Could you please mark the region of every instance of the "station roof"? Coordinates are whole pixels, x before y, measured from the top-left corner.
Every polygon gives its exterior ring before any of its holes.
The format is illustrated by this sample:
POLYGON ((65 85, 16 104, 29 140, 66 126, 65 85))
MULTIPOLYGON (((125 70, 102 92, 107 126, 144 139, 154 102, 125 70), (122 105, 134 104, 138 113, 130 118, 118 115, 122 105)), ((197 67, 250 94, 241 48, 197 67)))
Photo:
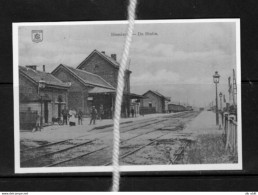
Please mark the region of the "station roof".
MULTIPOLYGON (((90 57, 91 56, 94 54, 97 54, 108 62, 113 66, 118 69, 119 69, 120 64, 119 62, 115 60, 111 57, 95 49, 95 50, 91 52, 89 56, 88 56, 78 65, 77 69, 81 69, 80 68, 90 57)), ((128 71, 131 73, 131 71, 127 69, 125 70, 128 71)))
POLYGON ((110 93, 114 93, 117 91, 115 89, 111 89, 96 87, 95 87, 89 91, 89 94, 101 94, 110 93))
POLYGON ((145 97, 144 96, 133 93, 127 93, 129 94, 124 94, 130 96, 131 99, 144 99, 145 97))
POLYGON ((150 92, 160 97, 165 99, 166 101, 170 101, 170 97, 167 97, 163 95, 156 91, 150 90, 149 90, 143 94, 143 96, 149 92, 150 92))
POLYGON ((60 64, 53 72, 52 70, 52 74, 55 74, 55 72, 62 68, 66 69, 68 71, 74 76, 84 83, 85 84, 89 84, 94 86, 106 88, 110 89, 114 89, 115 88, 101 77, 99 75, 88 72, 84 70, 78 69, 62 64, 60 64))
POLYGON ((43 79, 45 81, 46 85, 54 86, 63 87, 67 88, 71 86, 69 85, 71 84, 63 82, 57 78, 53 75, 49 73, 42 71, 35 70, 31 68, 22 66, 19 66, 19 72, 25 76, 25 77, 29 78, 32 82, 37 83, 41 80, 43 79))
MULTIPOLYGON (((116 90, 114 89, 109 89, 97 87, 94 88, 89 91, 89 94, 115 94, 116 92, 116 90)), ((132 99, 142 99, 145 98, 141 95, 140 95, 133 93, 125 93, 122 95, 127 96, 128 96, 132 99)))

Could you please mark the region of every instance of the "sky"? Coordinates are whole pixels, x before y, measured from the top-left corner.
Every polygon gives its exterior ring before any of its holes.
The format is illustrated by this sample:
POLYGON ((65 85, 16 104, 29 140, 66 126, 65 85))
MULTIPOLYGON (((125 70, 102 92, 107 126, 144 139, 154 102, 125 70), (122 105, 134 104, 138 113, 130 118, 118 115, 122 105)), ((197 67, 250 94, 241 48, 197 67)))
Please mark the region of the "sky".
MULTIPOLYGON (((175 23, 135 24, 134 34, 130 50, 130 59, 128 63, 128 68, 132 71, 131 78, 131 92, 139 94, 142 94, 149 90, 155 90, 166 96, 171 97, 172 102, 187 103, 194 106, 206 106, 215 99, 215 87, 212 76, 216 70, 220 75, 220 82, 218 86, 218 92, 228 95, 228 77, 232 75, 232 68, 236 69, 236 27, 234 22, 209 22, 191 23, 175 23), (154 35, 145 35, 146 32, 154 35)), ((19 59, 19 65, 38 65, 38 69, 42 69, 43 63, 46 67, 46 71, 50 72, 62 63, 76 68, 94 49, 101 51, 105 51, 106 55, 117 54, 117 61, 120 62, 122 55, 125 40, 125 36, 111 36, 115 34, 126 33, 127 24, 109 24, 77 25, 25 26, 20 26, 18 31, 19 59), (43 30, 43 41, 39 43, 33 42, 31 36, 31 30, 43 30)))

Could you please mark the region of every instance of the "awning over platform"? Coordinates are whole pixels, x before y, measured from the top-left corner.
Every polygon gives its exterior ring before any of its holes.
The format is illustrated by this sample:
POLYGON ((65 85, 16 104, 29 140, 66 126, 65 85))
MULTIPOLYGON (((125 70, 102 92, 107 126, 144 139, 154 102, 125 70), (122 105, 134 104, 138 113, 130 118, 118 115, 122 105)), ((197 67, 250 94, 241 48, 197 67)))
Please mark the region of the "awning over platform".
MULTIPOLYGON (((116 90, 114 89, 110 89, 98 87, 96 87, 92 89, 89 92, 89 94, 95 95, 93 94, 115 94, 116 92, 116 90)), ((143 99, 144 97, 144 96, 133 93, 126 93, 122 94, 125 96, 129 96, 130 99, 143 99)))
POLYGON ((114 89, 110 89, 98 87, 95 87, 89 91, 89 94, 107 94, 114 93, 117 91, 114 89))
POLYGON ((130 99, 141 99, 146 98, 144 96, 133 93, 124 93, 124 95, 126 95, 130 97, 130 99))
POLYGON ((38 102, 44 101, 47 102, 51 102, 51 99, 47 96, 41 96, 37 94, 32 94, 34 95, 28 94, 26 95, 22 93, 20 93, 20 102, 23 103, 38 102))

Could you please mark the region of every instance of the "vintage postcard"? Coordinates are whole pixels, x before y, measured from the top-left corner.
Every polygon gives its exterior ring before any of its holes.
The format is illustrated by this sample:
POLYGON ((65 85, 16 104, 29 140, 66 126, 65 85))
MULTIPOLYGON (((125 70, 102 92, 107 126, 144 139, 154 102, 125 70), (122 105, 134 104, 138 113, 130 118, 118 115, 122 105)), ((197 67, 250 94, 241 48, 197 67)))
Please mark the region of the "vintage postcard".
MULTIPOLYGON (((203 19, 201 20, 172 20, 136 21, 124 79, 125 83, 121 112, 121 122, 120 159, 121 171, 157 171, 242 170, 241 83, 240 52, 240 19, 203 19)), ((13 23, 13 46, 15 141, 15 173, 94 172, 108 172, 112 170, 113 119, 118 73, 127 31, 127 21, 114 21, 110 22, 61 22, 39 23, 13 23)))

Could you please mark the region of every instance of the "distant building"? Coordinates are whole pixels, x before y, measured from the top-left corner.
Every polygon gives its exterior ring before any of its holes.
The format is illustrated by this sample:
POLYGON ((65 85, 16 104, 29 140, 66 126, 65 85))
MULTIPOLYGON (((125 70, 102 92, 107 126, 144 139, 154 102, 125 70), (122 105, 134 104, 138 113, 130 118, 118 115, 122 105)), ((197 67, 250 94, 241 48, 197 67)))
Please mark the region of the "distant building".
POLYGON ((61 116, 61 111, 67 103, 67 92, 70 86, 70 83, 65 83, 55 77, 51 74, 43 71, 38 71, 36 65, 31 66, 23 67, 25 66, 19 66, 19 91, 20 111, 21 123, 23 123, 25 119, 24 118, 28 111, 32 113, 37 113, 41 115, 43 124, 47 124, 52 122, 52 117, 56 118, 61 116), (40 88, 40 82, 44 82, 44 88, 40 88))
POLYGON ((186 106, 186 110, 191 111, 193 110, 193 107, 191 106, 186 106))
POLYGON ((179 104, 171 103, 169 103, 168 106, 168 112, 171 112, 169 113, 174 112, 180 112, 185 111, 188 109, 184 106, 179 104))
POLYGON ((163 95, 156 91, 149 90, 141 96, 143 96, 143 99, 141 99, 141 110, 144 112, 149 112, 154 113, 152 112, 159 113, 165 113, 166 111, 166 105, 170 100, 171 99, 163 95))
POLYGON ((135 117, 136 116, 140 114, 140 99, 135 99, 133 100, 132 100, 131 104, 131 108, 129 108, 134 110, 135 117))
POLYGON ((169 111, 168 110, 168 106, 171 100, 171 98, 170 97, 166 97, 165 106, 165 112, 168 113, 169 111))

